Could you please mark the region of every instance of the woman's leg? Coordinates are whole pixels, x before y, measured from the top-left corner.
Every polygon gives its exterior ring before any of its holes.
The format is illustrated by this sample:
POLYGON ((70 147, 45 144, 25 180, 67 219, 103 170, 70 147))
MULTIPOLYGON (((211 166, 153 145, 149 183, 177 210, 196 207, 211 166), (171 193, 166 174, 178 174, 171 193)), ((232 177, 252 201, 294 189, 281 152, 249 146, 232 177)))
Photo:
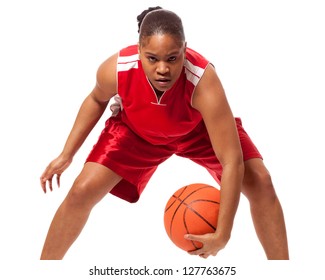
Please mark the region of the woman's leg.
POLYGON ((41 256, 41 259, 55 260, 62 259, 70 247, 77 238, 85 225, 92 209, 106 194, 110 192, 113 188, 122 178, 112 171, 104 166, 97 163, 89 162, 85 164, 83 169, 75 181, 71 189, 57 211, 50 226, 45 242, 41 256))
POLYGON ((274 189, 270 175, 261 159, 252 159, 245 162, 245 173, 242 192, 248 199, 250 203, 251 214, 257 235, 263 247, 268 259, 279 260, 289 259, 289 255, 285 223, 281 205, 274 189))

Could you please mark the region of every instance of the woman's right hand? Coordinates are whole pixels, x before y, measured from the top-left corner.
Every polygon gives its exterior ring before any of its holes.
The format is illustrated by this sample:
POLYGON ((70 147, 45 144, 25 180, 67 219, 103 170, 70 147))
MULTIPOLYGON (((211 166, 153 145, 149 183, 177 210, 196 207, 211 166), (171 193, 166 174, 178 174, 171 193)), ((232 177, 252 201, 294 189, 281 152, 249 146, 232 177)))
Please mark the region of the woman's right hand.
POLYGON ((53 190, 52 185, 52 180, 54 175, 56 175, 56 179, 58 187, 60 187, 60 177, 63 172, 68 168, 72 161, 72 159, 67 159, 60 155, 60 156, 53 160, 47 167, 41 176, 40 179, 41 186, 45 194, 46 192, 46 186, 48 181, 49 190, 50 188, 51 192, 53 190))

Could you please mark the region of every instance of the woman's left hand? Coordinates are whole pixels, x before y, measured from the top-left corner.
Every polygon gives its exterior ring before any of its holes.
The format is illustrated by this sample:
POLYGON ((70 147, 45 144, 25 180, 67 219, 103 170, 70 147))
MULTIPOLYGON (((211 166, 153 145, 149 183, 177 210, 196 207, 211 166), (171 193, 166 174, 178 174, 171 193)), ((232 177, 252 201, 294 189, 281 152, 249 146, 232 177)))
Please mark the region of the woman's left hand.
POLYGON ((199 235, 187 234, 183 237, 188 240, 197 241, 202 243, 204 245, 199 249, 192 251, 187 252, 192 255, 197 255, 203 258, 207 258, 210 256, 216 256, 219 251, 223 249, 226 245, 228 241, 223 238, 219 237, 216 233, 207 233, 209 234, 199 235))

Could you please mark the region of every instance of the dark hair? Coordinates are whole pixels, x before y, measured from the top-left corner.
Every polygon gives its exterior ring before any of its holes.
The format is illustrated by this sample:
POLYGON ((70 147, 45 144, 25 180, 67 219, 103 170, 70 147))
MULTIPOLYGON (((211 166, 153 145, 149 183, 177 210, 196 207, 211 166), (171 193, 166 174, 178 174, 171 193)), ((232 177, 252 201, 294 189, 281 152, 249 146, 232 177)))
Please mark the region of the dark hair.
POLYGON ((176 14, 168 10, 163 9, 158 6, 156 7, 151 7, 146 10, 144 10, 141 14, 137 16, 138 25, 139 41, 140 42, 145 38, 156 34, 168 34, 173 36, 181 41, 185 41, 185 36, 181 18, 176 14))
POLYGON ((138 33, 140 33, 140 29, 142 22, 144 18, 149 12, 160 9, 164 9, 162 7, 158 6, 154 7, 150 7, 142 12, 142 13, 137 16, 138 28, 138 33))

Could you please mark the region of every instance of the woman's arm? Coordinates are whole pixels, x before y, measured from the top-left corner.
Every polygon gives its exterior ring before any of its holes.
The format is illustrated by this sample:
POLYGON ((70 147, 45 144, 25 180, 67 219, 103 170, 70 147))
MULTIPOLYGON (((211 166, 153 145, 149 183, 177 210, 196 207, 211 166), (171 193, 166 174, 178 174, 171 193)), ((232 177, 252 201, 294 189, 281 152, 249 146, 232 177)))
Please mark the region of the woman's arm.
POLYGON ((57 183, 60 183, 59 178, 63 171, 69 166, 72 161, 74 156, 81 146, 104 112, 111 97, 115 95, 117 91, 116 74, 116 67, 117 53, 104 62, 99 68, 97 72, 97 79, 95 87, 90 94, 86 97, 81 106, 78 113, 73 126, 70 132, 63 149, 59 156, 50 163, 45 170, 40 178, 43 191, 46 192, 46 182, 49 181, 49 187, 52 191, 52 179, 55 174, 57 175, 57 183))
POLYGON ((193 98, 193 107, 197 109, 202 115, 204 121, 215 153, 223 168, 221 183, 221 198, 217 228, 216 233, 199 236, 188 235, 188 238, 200 241, 204 244, 202 248, 191 253, 207 257, 210 255, 216 255, 218 251, 224 247, 230 238, 234 219, 238 206, 244 171, 244 167, 241 148, 235 121, 222 86, 220 81, 213 67, 210 64, 207 68, 196 89, 193 98))

